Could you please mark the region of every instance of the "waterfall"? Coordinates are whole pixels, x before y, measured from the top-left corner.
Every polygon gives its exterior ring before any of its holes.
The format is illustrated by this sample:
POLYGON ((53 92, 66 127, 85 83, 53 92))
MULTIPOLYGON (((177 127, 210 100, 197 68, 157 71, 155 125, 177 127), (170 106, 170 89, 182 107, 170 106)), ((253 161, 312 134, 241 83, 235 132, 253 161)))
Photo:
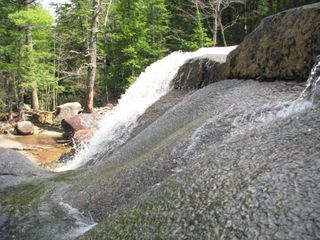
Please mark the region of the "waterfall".
POLYGON ((64 171, 74 169, 84 165, 88 162, 95 160, 105 153, 112 151, 127 141, 132 131, 137 124, 137 119, 144 113, 146 109, 158 100, 162 96, 169 92, 171 86, 170 84, 181 65, 187 60, 191 58, 207 55, 225 56, 231 51, 235 49, 235 46, 231 47, 222 47, 202 48, 194 52, 184 53, 180 51, 174 52, 162 59, 150 65, 127 90, 120 100, 117 106, 110 112, 106 114, 100 122, 98 130, 93 137, 89 144, 82 146, 77 152, 74 158, 64 166, 55 171, 64 171))
POLYGON ((320 54, 316 59, 315 63, 312 68, 309 75, 305 89, 304 89, 297 100, 287 102, 278 102, 274 104, 268 104, 260 107, 252 111, 247 112, 235 118, 232 124, 232 129, 231 134, 234 135, 242 134, 251 129, 255 128, 260 125, 264 125, 269 124, 273 121, 279 119, 283 119, 289 116, 303 111, 311 107, 313 103, 319 102, 320 98, 320 92, 319 88, 320 78, 320 54))
POLYGON ((318 87, 320 80, 320 54, 316 59, 314 66, 313 66, 308 79, 307 81, 307 85, 305 89, 302 93, 300 97, 301 99, 305 99, 312 102, 316 102, 320 100, 320 92, 318 87))

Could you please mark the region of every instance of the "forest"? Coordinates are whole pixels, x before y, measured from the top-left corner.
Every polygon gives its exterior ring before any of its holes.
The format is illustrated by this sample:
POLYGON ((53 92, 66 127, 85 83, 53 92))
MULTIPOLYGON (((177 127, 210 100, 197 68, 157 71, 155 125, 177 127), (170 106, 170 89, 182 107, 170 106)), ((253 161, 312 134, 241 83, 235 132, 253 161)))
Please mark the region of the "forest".
POLYGON ((19 112, 19 117, 23 118, 23 105, 28 104, 35 110, 53 110, 60 104, 76 101, 81 103, 85 108, 85 112, 92 112, 94 107, 101 107, 108 103, 116 103, 120 96, 135 80, 148 65, 169 53, 177 50, 192 51, 201 47, 220 46, 227 46, 239 44, 260 22, 262 18, 286 9, 316 2, 316 0, 72 0, 67 3, 54 5, 56 12, 54 17, 42 7, 41 2, 33 0, 0 0, 0 110, 9 112, 11 117, 12 112, 19 112))

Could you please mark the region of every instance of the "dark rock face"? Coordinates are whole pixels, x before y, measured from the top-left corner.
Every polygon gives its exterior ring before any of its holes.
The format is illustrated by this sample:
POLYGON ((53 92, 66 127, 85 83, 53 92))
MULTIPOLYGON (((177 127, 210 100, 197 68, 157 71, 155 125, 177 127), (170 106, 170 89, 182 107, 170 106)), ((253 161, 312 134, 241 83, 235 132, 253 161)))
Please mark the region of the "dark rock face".
POLYGON ((34 132, 34 125, 29 121, 22 121, 17 123, 16 129, 18 133, 18 134, 23 135, 32 135, 34 132))
POLYGON ((204 57, 193 58, 185 62, 183 66, 179 70, 172 82, 175 89, 196 89, 201 88, 209 84, 226 78, 225 64, 221 62, 221 58, 213 57, 209 55, 204 57))
POLYGON ((288 10, 272 16, 265 18, 255 31, 250 34, 235 50, 228 55, 229 78, 249 78, 299 80, 305 81, 308 77, 311 68, 317 55, 320 54, 320 3, 316 3, 310 5, 288 10))
POLYGON ((24 183, 30 182, 36 179, 40 176, 44 176, 48 173, 35 165, 29 160, 21 154, 13 150, 2 148, 0 146, 0 190, 8 187, 13 186, 24 183))
POLYGON ((81 104, 77 102, 71 102, 73 103, 68 103, 61 105, 57 107, 56 116, 54 120, 54 124, 60 125, 62 120, 66 118, 69 118, 77 115, 82 109, 81 104))

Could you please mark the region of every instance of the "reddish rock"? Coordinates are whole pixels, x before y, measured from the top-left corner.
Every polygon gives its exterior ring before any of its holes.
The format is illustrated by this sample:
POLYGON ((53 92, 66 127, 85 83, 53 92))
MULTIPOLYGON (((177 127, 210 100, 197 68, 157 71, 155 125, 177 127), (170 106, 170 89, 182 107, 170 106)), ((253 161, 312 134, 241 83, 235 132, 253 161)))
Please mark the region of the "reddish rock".
POLYGON ((82 113, 80 114, 70 118, 63 119, 61 123, 62 126, 64 130, 64 136, 70 138, 74 138, 79 140, 83 139, 87 139, 91 137, 95 129, 97 129, 99 120, 102 118, 99 114, 92 114, 82 113))
POLYGON ((88 142, 91 138, 93 136, 94 132, 92 129, 81 129, 77 131, 74 134, 73 138, 76 143, 84 142, 88 142))
POLYGON ((18 134, 23 135, 32 135, 34 132, 34 125, 29 121, 22 121, 17 123, 16 129, 18 133, 18 134))

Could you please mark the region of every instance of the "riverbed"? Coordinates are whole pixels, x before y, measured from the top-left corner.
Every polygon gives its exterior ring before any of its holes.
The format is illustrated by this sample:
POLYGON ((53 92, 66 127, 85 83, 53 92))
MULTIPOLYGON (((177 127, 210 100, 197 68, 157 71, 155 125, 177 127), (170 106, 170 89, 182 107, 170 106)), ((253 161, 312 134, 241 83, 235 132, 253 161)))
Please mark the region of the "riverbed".
POLYGON ((58 142, 62 140, 62 133, 57 131, 53 131, 43 130, 37 134, 25 136, 20 136, 8 134, 9 135, 0 135, 0 147, 8 148, 13 149, 21 153, 37 165, 47 170, 52 171, 60 165, 58 161, 62 154, 67 152, 71 149, 67 144, 58 142))

